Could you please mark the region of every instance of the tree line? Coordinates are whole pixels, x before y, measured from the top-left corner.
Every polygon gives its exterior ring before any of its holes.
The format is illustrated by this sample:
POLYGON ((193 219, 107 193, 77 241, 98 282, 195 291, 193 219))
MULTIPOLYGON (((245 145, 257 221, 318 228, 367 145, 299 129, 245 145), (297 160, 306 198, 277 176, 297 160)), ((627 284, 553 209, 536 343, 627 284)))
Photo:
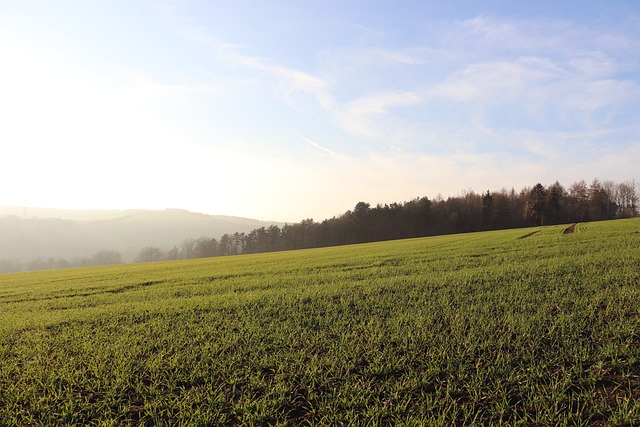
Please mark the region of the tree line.
MULTIPOLYGON (((297 223, 257 228, 248 233, 225 234, 218 238, 188 238, 167 251, 154 247, 142 247, 134 262, 148 262, 258 253, 332 246, 447 234, 558 224, 595 221, 638 216, 640 186, 634 181, 617 182, 595 180, 588 184, 583 180, 575 182, 566 188, 557 181, 547 187, 540 183, 517 191, 504 189, 479 193, 469 190, 445 199, 439 195, 432 200, 427 197, 418 197, 410 201, 372 206, 366 202, 358 202, 353 209, 335 217, 318 222, 311 219, 305 219, 297 223)), ((0 273, 122 263, 122 256, 116 251, 101 251, 90 257, 70 261, 60 258, 38 258, 28 263, 10 259, 0 259, 0 273)))
POLYGON ((594 179, 589 185, 583 180, 575 182, 566 188, 557 181, 546 187, 540 183, 522 189, 518 192, 511 190, 488 191, 478 194, 471 190, 445 200, 441 195, 432 200, 426 197, 420 197, 402 203, 378 204, 373 207, 368 202, 358 202, 354 208, 339 216, 317 222, 312 219, 305 219, 298 223, 258 228, 248 233, 225 234, 218 239, 214 238, 186 239, 182 245, 165 252, 157 248, 147 247, 142 249, 136 261, 141 262, 258 253, 341 245, 447 234, 569 223, 596 221, 637 216, 640 187, 633 181, 618 183, 594 179))
POLYGON ((33 271, 57 269, 121 264, 123 261, 121 253, 114 250, 101 250, 88 257, 77 257, 70 260, 62 257, 38 257, 26 263, 15 258, 4 258, 0 259, 0 273, 8 273, 28 271, 33 271))

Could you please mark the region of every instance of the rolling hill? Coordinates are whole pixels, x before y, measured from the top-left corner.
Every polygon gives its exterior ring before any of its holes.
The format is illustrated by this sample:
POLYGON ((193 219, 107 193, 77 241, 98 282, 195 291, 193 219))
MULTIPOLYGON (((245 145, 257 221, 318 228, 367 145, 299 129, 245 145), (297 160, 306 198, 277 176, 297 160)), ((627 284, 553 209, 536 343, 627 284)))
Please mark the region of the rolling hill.
POLYGON ((17 259, 24 262, 38 257, 47 258, 52 257, 70 259, 90 256, 97 251, 106 250, 114 250, 121 253, 125 262, 132 261, 144 246, 153 246, 165 250, 182 243, 185 239, 202 237, 217 238, 226 233, 247 232, 260 227, 279 223, 262 221, 240 217, 209 215, 174 209, 169 209, 160 211, 148 210, 109 211, 105 210, 80 211, 51 209, 28 208, 18 207, 0 207, 0 259, 7 258, 17 259))

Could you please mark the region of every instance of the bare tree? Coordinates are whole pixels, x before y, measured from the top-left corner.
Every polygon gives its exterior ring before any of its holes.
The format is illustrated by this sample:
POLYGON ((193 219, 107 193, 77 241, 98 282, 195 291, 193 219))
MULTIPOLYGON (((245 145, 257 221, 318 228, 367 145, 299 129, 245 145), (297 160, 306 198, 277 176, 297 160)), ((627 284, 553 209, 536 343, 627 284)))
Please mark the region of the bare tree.
POLYGON ((118 252, 114 250, 103 250, 96 253, 92 256, 90 261, 91 265, 107 265, 122 264, 122 255, 118 252))
POLYGON ((638 216, 638 187, 634 181, 626 181, 617 185, 616 199, 616 203, 618 207, 618 216, 622 218, 628 218, 638 216))
POLYGON ((153 262, 162 260, 165 257, 163 252, 161 249, 154 247, 143 247, 140 251, 135 261, 139 263, 148 262, 153 262))

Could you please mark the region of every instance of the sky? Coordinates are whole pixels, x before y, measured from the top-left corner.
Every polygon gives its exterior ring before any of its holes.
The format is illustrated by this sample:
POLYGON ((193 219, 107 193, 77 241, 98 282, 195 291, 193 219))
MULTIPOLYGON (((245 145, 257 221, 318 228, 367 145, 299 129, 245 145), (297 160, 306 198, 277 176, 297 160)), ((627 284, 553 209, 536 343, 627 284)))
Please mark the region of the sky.
POLYGON ((291 222, 312 218, 319 221, 342 214, 364 200, 372 205, 490 190, 552 184, 556 179, 566 186, 578 180, 640 180, 640 4, 635 0, 555 1, 460 0, 438 1, 284 0, 262 1, 118 0, 2 1, 0 10, 0 204, 79 209, 185 209, 197 212, 291 222))

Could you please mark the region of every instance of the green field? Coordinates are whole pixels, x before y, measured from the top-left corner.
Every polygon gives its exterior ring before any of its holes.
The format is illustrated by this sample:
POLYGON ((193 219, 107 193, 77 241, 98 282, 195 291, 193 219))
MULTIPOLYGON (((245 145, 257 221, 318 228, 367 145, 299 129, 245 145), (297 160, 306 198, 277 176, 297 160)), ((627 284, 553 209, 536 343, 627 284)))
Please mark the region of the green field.
POLYGON ((562 226, 456 235, 299 251, 183 261, 4 275, 0 276, 0 425, 487 425, 640 425, 640 219, 578 224, 569 235, 562 226))

